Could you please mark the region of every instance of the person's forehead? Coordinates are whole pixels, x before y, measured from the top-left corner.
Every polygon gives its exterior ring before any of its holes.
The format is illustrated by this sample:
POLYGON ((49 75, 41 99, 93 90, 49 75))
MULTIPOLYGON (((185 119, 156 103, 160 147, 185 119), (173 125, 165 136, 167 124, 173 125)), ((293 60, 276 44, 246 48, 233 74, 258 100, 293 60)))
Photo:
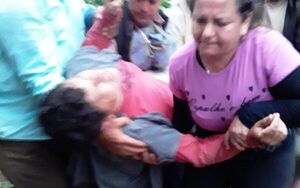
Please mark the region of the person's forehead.
POLYGON ((236 4, 236 0, 196 0, 195 3, 195 5, 199 6, 201 3, 201 5, 203 4, 211 6, 235 6, 236 4))
POLYGON ((144 2, 148 1, 148 2, 153 4, 156 3, 163 1, 161 0, 130 0, 128 1, 133 3, 138 2, 144 2))
POLYGON ((237 9, 236 5, 235 0, 197 0, 197 1, 194 8, 194 13, 198 13, 198 14, 204 11, 214 14, 225 14, 229 12, 235 11, 237 9))

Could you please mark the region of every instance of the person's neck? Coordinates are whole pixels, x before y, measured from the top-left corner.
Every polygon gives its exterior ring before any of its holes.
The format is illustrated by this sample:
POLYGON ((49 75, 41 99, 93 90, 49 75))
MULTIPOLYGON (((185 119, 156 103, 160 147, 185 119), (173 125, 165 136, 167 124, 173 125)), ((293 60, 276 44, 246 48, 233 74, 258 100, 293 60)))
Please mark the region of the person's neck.
POLYGON ((199 54, 201 58, 203 66, 206 71, 210 73, 218 72, 224 70, 230 63, 235 53, 235 49, 232 53, 229 53, 222 56, 201 56, 201 54, 199 54))

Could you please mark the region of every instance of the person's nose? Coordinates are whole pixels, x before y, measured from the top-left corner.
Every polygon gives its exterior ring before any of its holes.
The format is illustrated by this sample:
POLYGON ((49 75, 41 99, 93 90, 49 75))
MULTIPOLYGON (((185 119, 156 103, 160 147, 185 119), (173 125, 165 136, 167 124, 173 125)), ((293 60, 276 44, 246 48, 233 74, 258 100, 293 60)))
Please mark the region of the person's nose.
POLYGON ((143 1, 140 6, 140 10, 143 12, 147 12, 149 9, 149 2, 147 1, 143 1))
POLYGON ((214 36, 216 32, 215 29, 214 25, 211 23, 207 23, 204 27, 203 25, 202 37, 205 38, 210 38, 214 36))

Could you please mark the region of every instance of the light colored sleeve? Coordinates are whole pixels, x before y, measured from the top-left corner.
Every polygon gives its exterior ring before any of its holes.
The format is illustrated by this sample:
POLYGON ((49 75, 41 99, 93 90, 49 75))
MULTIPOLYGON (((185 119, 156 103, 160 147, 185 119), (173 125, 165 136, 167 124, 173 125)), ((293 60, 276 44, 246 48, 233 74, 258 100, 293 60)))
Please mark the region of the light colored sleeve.
POLYGON ((281 81, 287 76, 300 66, 300 54, 292 45, 283 35, 276 31, 268 31, 261 37, 261 41, 259 41, 259 45, 261 45, 261 49, 260 51, 262 55, 263 59, 263 65, 265 69, 267 76, 269 80, 269 88, 277 84, 281 81))
POLYGON ((43 94, 53 88, 64 80, 62 76, 62 69, 60 65, 64 60, 64 49, 61 49, 51 28, 52 26, 43 15, 42 11, 38 13, 37 9, 42 8, 37 6, 34 1, 18 1, 19 5, 14 6, 10 6, 10 3, 2 2, 0 10, 0 45, 2 53, 5 54, 6 61, 14 65, 17 75, 27 88, 32 89, 32 94, 38 96, 43 94))

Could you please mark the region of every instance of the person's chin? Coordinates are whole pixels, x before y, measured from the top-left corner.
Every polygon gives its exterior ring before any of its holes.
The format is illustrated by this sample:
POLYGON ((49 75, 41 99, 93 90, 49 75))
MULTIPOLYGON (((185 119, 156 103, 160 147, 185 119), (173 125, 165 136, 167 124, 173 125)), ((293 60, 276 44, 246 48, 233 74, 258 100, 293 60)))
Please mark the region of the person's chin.
POLYGON ((140 27, 145 27, 149 25, 150 24, 150 20, 145 18, 141 18, 137 19, 138 21, 136 23, 137 26, 140 27))
POLYGON ((208 45, 210 46, 203 46, 199 48, 201 54, 206 55, 212 55, 216 54, 216 53, 218 50, 217 46, 213 45, 208 45))

